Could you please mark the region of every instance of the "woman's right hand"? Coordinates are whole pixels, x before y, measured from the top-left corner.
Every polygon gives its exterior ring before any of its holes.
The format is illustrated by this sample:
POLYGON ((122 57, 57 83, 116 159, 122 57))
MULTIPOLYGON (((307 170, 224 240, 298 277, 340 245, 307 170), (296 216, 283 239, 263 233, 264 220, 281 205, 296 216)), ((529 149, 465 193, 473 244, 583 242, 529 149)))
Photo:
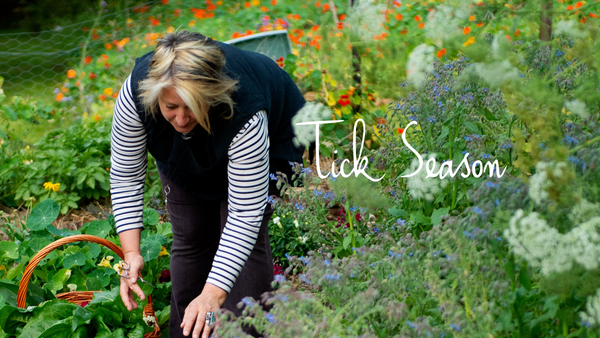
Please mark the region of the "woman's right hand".
POLYGON ((129 272, 130 278, 121 277, 120 294, 124 304, 128 310, 137 309, 138 305, 134 298, 133 293, 135 293, 141 300, 145 300, 145 295, 141 289, 137 282, 139 273, 143 270, 144 264, 144 260, 140 253, 134 252, 126 253, 124 261, 128 263, 130 268, 129 272))

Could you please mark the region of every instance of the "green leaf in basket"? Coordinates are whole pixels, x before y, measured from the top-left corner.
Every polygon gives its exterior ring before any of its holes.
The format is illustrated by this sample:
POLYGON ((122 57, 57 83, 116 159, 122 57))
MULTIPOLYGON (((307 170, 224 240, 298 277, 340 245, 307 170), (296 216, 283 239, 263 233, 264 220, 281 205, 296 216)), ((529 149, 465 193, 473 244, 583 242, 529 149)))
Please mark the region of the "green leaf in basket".
POLYGON ((52 291, 58 291, 63 289, 65 284, 70 277, 71 275, 71 271, 65 268, 61 269, 52 277, 51 282, 52 283, 51 288, 52 291))
POLYGON ((54 225, 51 224, 47 226, 47 231, 52 234, 59 237, 65 237, 69 236, 78 235, 82 233, 78 230, 61 229, 57 229, 54 225))
POLYGON ((34 309, 34 314, 27 323, 19 337, 25 338, 52 337, 69 337, 73 313, 79 306, 63 300, 56 299, 45 303, 42 307, 34 309))
POLYGON ((159 241, 155 240, 143 240, 141 246, 141 253, 144 260, 146 262, 156 259, 159 255, 161 250, 161 244, 159 241))
POLYGON ((158 224, 159 220, 159 216, 158 212, 153 209, 145 209, 143 212, 143 221, 144 225, 148 225, 153 226, 158 224))
POLYGON ((63 266, 65 269, 69 269, 74 266, 84 266, 86 263, 85 259, 85 255, 81 252, 76 252, 76 253, 66 256, 63 261, 63 266))
POLYGON ((88 277, 86 280, 86 287, 88 291, 98 291, 102 289, 102 281, 100 278, 96 277, 88 277))
POLYGON ((76 309, 73 315, 72 326, 72 331, 76 332, 78 328, 82 325, 90 323, 92 315, 92 312, 86 307, 81 307, 81 306, 77 309, 76 309))
POLYGON ((144 335, 144 330, 142 325, 138 323, 133 330, 128 333, 127 337, 130 338, 134 338, 143 337, 144 335))
POLYGON ((0 241, 0 260, 1 262, 3 258, 16 259, 19 257, 18 249, 18 245, 16 243, 8 241, 0 241))
POLYGON ((27 221, 26 225, 29 229, 33 231, 37 231, 46 229, 48 225, 52 223, 58 216, 60 211, 60 207, 51 199, 47 199, 34 207, 27 221))
POLYGON ((107 220, 98 220, 96 221, 92 221, 89 225, 85 232, 85 233, 89 235, 93 235, 102 238, 106 238, 112 229, 111 225, 110 224, 107 220))
POLYGON ((106 272, 115 271, 114 269, 110 268, 102 269, 104 268, 97 268, 99 269, 94 270, 87 275, 88 279, 94 278, 97 279, 100 284, 100 286, 95 288, 90 288, 87 281, 86 282, 87 287, 88 285, 88 290, 94 290, 98 291, 106 287, 110 284, 110 275, 106 272))

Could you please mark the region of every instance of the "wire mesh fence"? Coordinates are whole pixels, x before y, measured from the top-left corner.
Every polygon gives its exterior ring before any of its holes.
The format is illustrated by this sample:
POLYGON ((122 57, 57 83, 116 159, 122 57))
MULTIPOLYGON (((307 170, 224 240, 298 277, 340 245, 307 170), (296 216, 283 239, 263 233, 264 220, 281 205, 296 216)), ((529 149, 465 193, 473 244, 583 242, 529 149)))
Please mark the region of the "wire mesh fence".
POLYGON ((156 0, 109 13, 107 9, 101 8, 94 13, 95 18, 75 24, 39 32, 0 34, 0 74, 4 79, 3 88, 7 96, 33 96, 51 98, 57 84, 65 80, 67 70, 78 65, 99 57, 109 48, 119 48, 130 39, 144 35, 136 31, 147 18, 143 13, 147 8, 161 2, 156 0))

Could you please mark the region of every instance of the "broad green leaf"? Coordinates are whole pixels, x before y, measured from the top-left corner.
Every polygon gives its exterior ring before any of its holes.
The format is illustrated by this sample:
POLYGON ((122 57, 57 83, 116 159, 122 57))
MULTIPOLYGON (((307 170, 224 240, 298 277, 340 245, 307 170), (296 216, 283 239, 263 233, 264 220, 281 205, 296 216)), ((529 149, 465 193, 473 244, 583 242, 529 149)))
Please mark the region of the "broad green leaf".
POLYGON ((424 225, 428 225, 431 224, 431 218, 426 216, 421 212, 423 211, 420 211, 416 212, 412 212, 410 215, 410 220, 417 223, 424 225))
POLYGON ((161 243, 155 240, 143 240, 141 246, 141 253, 144 260, 146 262, 156 259, 159 255, 161 250, 161 243))
POLYGON ((60 211, 60 207, 52 199, 48 199, 34 206, 31 214, 27 220, 27 228, 33 231, 44 230, 50 224, 58 217, 60 211))
POLYGON ((470 122, 466 121, 467 122, 464 122, 465 127, 472 132, 476 134, 480 134, 481 132, 479 128, 474 124, 470 122))
POLYGON ((102 289, 103 288, 101 279, 97 277, 88 277, 86 280, 86 289, 89 291, 101 291, 102 289))
POLYGON ((93 176, 89 176, 88 178, 87 176, 86 183, 89 187, 93 189, 95 186, 95 180, 93 176))
POLYGON ((65 237, 82 234, 79 230, 60 229, 57 229, 54 225, 50 224, 47 228, 47 231, 52 234, 59 237, 65 237))
POLYGON ((90 323, 92 315, 92 313, 87 307, 80 307, 74 311, 72 323, 72 331, 77 331, 77 328, 82 325, 90 323))
POLYGON ((407 212, 403 209, 394 207, 390 208, 389 207, 388 211, 392 216, 397 217, 406 217, 408 216, 407 212))
POLYGON ((91 242, 93 243, 85 243, 85 247, 86 245, 89 249, 88 253, 90 254, 92 259, 96 259, 99 255, 101 252, 101 248, 99 244, 95 243, 91 242))
POLYGON ((8 270, 6 277, 6 279, 11 280, 15 279, 18 276, 24 273, 25 264, 27 263, 23 262, 8 270))
POLYGON ((434 210, 431 216, 431 221, 433 225, 436 225, 440 223, 441 221, 441 217, 448 214, 448 213, 450 209, 448 206, 447 208, 443 208, 434 210))
POLYGON ((16 243, 8 241, 0 241, 0 262, 1 262, 3 258, 16 259, 19 257, 18 250, 18 246, 16 243))
POLYGON ((172 237, 172 224, 168 222, 164 222, 157 225, 157 233, 162 235, 166 237, 172 237))
POLYGON ((349 247, 352 241, 352 237, 350 236, 348 236, 344 238, 343 243, 343 248, 346 249, 349 247))
POLYGON ((23 331, 19 337, 27 338, 50 337, 68 337, 68 335, 60 335, 60 332, 70 333, 71 322, 74 311, 80 306, 67 302, 67 301, 55 299, 44 304, 41 308, 37 308, 34 310, 34 314, 23 329, 23 331), (60 330, 54 329, 54 325, 60 325, 60 330))
MULTIPOLYGON (((111 268, 99 268, 94 270, 87 275, 88 279, 92 278, 96 278, 99 283, 100 286, 93 289, 89 288, 87 289, 90 290, 100 290, 106 287, 110 284, 110 275, 114 274, 109 272, 115 272, 115 270, 111 268)), ((87 281, 86 280, 86 285, 88 285, 89 286, 87 281)))
POLYGON ((66 269, 71 269, 71 267, 76 266, 84 266, 86 263, 84 254, 80 252, 76 252, 76 253, 66 256, 63 261, 63 267, 66 269))
POLYGON ((64 287, 65 282, 69 279, 71 275, 71 271, 65 268, 61 269, 52 277, 51 281, 52 285, 51 290, 54 291, 58 291, 63 289, 64 287))
POLYGON ((144 335, 144 330, 142 325, 138 323, 133 330, 128 333, 127 337, 130 338, 134 338, 143 337, 144 335))
POLYGON ((489 109, 485 108, 484 111, 485 116, 488 120, 493 121, 498 121, 499 119, 495 117, 491 111, 489 109))
POLYGON ((98 220, 96 221, 92 221, 89 225, 85 232, 86 234, 91 235, 98 236, 96 237, 106 238, 112 229, 112 227, 108 221, 106 220, 98 220))
POLYGON ((158 224, 159 220, 159 214, 153 209, 145 209, 143 212, 143 221, 144 225, 149 225, 153 226, 158 224))
POLYGON ((47 238, 43 237, 37 237, 39 238, 34 238, 30 240, 30 246, 33 251, 37 253, 38 252, 42 250, 43 248, 52 243, 52 241, 47 238))

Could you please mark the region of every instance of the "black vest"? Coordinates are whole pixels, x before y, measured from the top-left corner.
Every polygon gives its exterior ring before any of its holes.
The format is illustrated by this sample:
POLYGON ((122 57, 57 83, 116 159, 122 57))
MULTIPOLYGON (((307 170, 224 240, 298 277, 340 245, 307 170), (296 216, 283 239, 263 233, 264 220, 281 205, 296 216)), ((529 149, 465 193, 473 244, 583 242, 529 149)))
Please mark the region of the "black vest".
POLYGON ((199 198, 210 200, 223 199, 228 197, 228 180, 227 175, 228 149, 233 139, 250 119, 260 110, 266 110, 268 118, 268 129, 270 140, 270 172, 283 171, 291 182, 292 171, 289 162, 302 162, 303 148, 296 148, 292 142, 294 136, 291 119, 306 102, 298 88, 289 75, 270 58, 261 54, 242 50, 217 41, 226 58, 226 64, 223 70, 229 77, 238 80, 238 88, 231 96, 235 103, 233 117, 226 121, 222 116, 231 114, 225 105, 214 106, 209 109, 209 116, 213 135, 209 135, 199 124, 194 128, 192 138, 186 141, 160 113, 156 114, 156 118, 146 114, 139 98, 139 82, 147 77, 149 70, 149 63, 153 56, 153 51, 136 59, 131 81, 132 92, 138 113, 145 127, 147 135, 147 148, 157 162, 160 171, 187 192, 199 198))

